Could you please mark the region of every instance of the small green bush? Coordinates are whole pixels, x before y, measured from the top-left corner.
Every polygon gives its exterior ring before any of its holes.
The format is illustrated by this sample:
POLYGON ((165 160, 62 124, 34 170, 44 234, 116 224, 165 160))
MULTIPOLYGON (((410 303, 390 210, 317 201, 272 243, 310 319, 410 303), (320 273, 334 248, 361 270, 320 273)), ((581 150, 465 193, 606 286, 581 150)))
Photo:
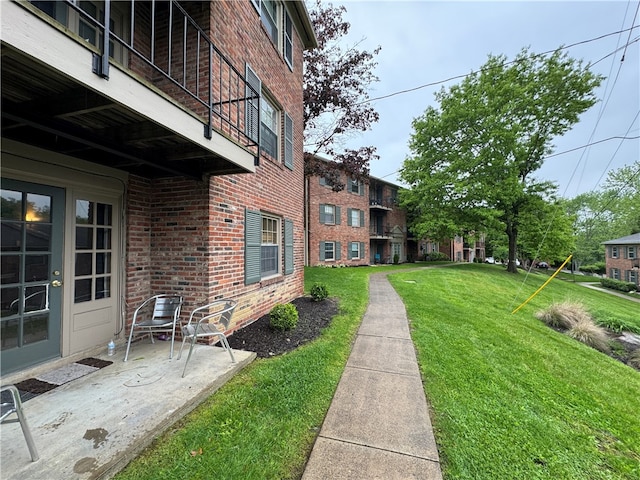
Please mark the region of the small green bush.
POLYGON ((440 252, 430 252, 429 254, 425 255, 425 261, 447 261, 450 259, 447 255, 440 252))
POLYGON ((270 325, 272 329, 279 330, 290 330, 296 327, 298 322, 298 312, 294 304, 289 303, 287 304, 277 304, 270 310, 270 325))
POLYGON ((393 263, 397 265, 399 262, 399 256, 398 254, 394 254, 393 259, 393 263))
POLYGON ((321 283, 315 283, 311 288, 310 293, 313 300, 317 302, 324 300, 328 297, 328 290, 325 284, 321 283))
POLYGON ((606 266, 605 262, 599 262, 590 265, 586 265, 580 266, 579 270, 584 273, 598 274, 601 275, 605 273, 606 271, 606 266))
POLYGON ((612 289, 624 292, 631 292, 636 290, 636 286, 634 283, 628 282, 607 278, 603 278, 599 281, 603 287, 612 289))

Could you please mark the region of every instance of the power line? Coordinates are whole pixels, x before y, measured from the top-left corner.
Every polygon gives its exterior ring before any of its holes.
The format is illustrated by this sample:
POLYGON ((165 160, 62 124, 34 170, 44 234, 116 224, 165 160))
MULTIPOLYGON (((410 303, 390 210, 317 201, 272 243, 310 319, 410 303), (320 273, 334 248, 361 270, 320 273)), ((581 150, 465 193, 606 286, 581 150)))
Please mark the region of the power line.
MULTIPOLYGON (((394 92, 385 95, 364 100, 355 105, 359 105, 375 101, 380 100, 415 91, 425 88, 449 82, 450 81, 464 78, 469 76, 487 70, 482 68, 466 74, 462 74, 450 77, 446 79, 428 83, 415 87, 394 92)), ((629 27, 631 28, 621 30, 578 42, 534 55, 534 57, 544 56, 558 51, 568 49, 580 45, 600 40, 610 36, 632 31, 633 29, 640 28, 640 25, 629 27)), ((502 65, 510 65, 518 62, 520 60, 513 60, 505 63, 502 65)), ((638 40, 637 37, 631 44, 638 40)))

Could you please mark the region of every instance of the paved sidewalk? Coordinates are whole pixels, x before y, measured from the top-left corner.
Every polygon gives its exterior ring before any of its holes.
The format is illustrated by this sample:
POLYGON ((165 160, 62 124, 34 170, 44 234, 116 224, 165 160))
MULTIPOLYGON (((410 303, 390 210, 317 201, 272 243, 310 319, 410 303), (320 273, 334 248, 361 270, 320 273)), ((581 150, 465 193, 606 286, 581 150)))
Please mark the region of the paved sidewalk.
POLYGON ((370 275, 370 301, 345 369, 303 475, 302 480, 377 479, 391 480, 419 479, 423 480, 442 479, 442 474, 426 401, 404 306, 384 274, 370 275))

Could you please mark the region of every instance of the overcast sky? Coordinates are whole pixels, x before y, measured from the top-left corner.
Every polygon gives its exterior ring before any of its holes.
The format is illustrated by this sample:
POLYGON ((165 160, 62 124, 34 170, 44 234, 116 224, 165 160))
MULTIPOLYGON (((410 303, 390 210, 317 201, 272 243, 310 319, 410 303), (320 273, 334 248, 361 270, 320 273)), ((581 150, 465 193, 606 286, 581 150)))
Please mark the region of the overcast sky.
MULTIPOLYGON (((614 136, 640 136, 640 64, 639 60, 640 16, 637 1, 544 1, 530 2, 508 1, 417 1, 342 0, 331 3, 346 6, 344 18, 352 25, 344 46, 362 41, 358 48, 370 51, 381 45, 376 73, 380 81, 372 85, 369 98, 375 98, 468 73, 481 67, 489 54, 506 55, 509 61, 527 45, 533 53, 541 53, 637 26, 633 30, 578 45, 567 50, 571 57, 593 63, 623 47, 629 39, 632 43, 627 48, 598 62, 592 70, 607 77, 597 92, 600 102, 583 115, 579 124, 555 142, 555 152, 561 152, 614 136)), ((409 153, 408 143, 412 130, 411 121, 422 114, 428 105, 436 106, 433 92, 460 82, 454 80, 435 86, 427 87, 372 102, 381 118, 371 131, 349 140, 348 147, 374 145, 381 159, 371 163, 371 175, 401 185, 396 173, 409 153)), ((629 165, 640 158, 640 139, 630 140, 610 140, 589 148, 549 158, 536 176, 558 183, 560 195, 570 198, 580 193, 600 188, 608 171, 629 165)))

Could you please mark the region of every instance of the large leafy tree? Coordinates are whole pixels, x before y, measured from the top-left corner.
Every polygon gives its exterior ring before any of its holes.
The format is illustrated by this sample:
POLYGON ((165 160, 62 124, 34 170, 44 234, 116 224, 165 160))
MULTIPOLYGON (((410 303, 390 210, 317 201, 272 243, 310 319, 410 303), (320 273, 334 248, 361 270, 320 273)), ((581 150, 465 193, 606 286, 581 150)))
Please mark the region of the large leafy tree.
POLYGON ((523 226, 524 214, 533 210, 541 199, 549 201, 558 189, 554 184, 535 177, 546 156, 552 152, 554 138, 565 133, 579 120, 579 116, 596 102, 593 91, 603 80, 579 62, 558 51, 549 56, 534 55, 524 48, 511 63, 503 56, 490 56, 481 70, 470 74, 459 84, 440 91, 434 96, 440 107, 429 106, 422 116, 414 120, 410 145, 412 156, 406 159, 400 173, 400 178, 411 187, 403 197, 403 203, 421 214, 411 229, 419 236, 447 236, 467 230, 486 231, 499 228, 508 237, 509 255, 508 271, 517 272, 515 260, 519 232, 523 226))
POLYGON ((337 192, 345 187, 340 178, 340 171, 346 172, 352 178, 366 180, 369 173, 369 162, 377 157, 374 146, 364 146, 357 149, 343 148, 344 142, 355 133, 369 130, 372 124, 378 121, 378 114, 368 102, 368 89, 370 84, 378 80, 373 71, 376 65, 374 59, 381 47, 372 52, 362 51, 355 46, 345 46, 344 37, 349 32, 350 24, 342 19, 346 10, 344 6, 336 7, 316 1, 310 15, 318 40, 318 48, 304 52, 304 121, 305 143, 305 174, 326 177, 337 192), (330 161, 318 160, 317 154, 329 157, 330 161))

